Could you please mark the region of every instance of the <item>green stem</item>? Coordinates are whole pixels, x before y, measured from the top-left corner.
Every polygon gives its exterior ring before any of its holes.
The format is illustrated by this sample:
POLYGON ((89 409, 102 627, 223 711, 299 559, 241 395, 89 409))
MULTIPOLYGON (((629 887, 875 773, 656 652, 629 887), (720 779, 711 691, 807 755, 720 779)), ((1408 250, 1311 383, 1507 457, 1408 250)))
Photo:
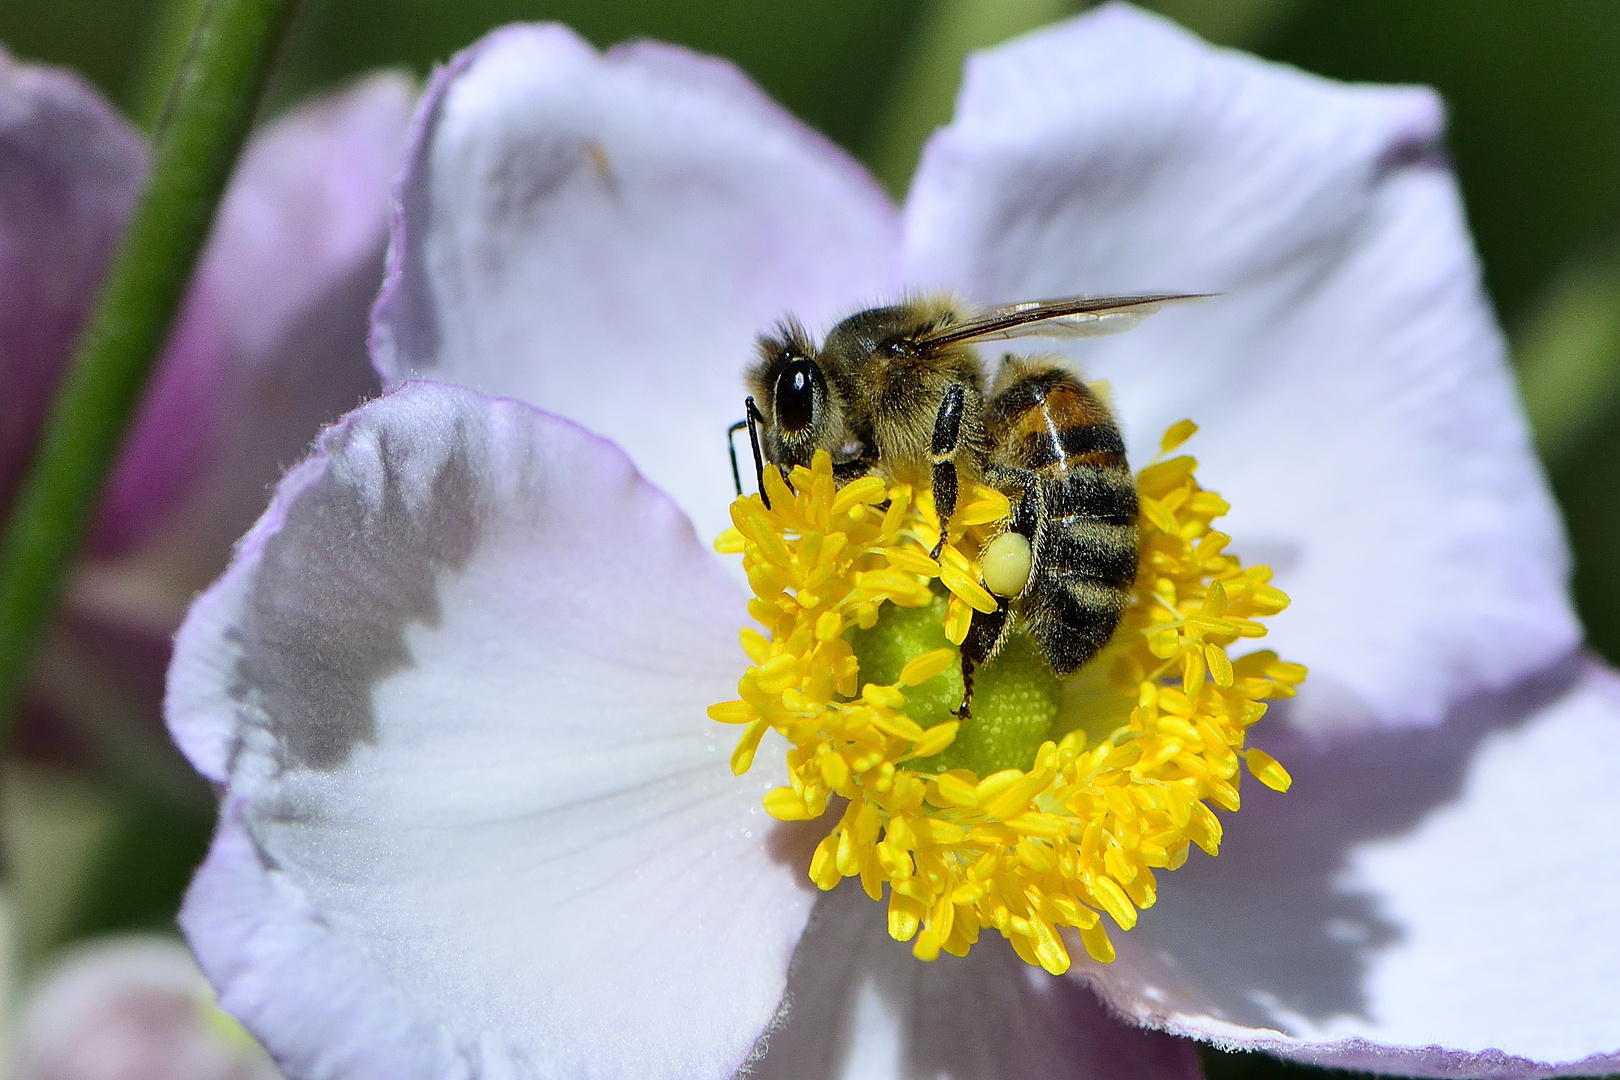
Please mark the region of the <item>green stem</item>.
MULTIPOLYGON (((875 121, 865 155, 875 175, 897 199, 903 199, 924 143, 934 130, 950 121, 966 55, 1090 7, 1096 0, 931 0, 923 5, 911 48, 875 121)), ((1171 17, 1216 44, 1252 49, 1264 41, 1297 9, 1301 0, 1137 0, 1139 5, 1171 17)))
POLYGON ((1556 477, 1601 430, 1620 398, 1620 249, 1578 259, 1554 277, 1513 339, 1521 390, 1543 462, 1556 477))
POLYGON ((155 141, 153 174, 129 224, 55 401, 33 464, 15 498, 12 516, 0 545, 0 737, 20 700, 31 661, 99 500, 100 493, 187 285, 229 175, 250 127, 298 0, 211 0, 202 12, 155 141))
POLYGON ((934 0, 924 8, 917 30, 917 38, 898 74, 894 86, 876 120, 870 140, 868 158, 877 178, 898 198, 903 198, 924 142, 937 127, 949 122, 965 56, 972 51, 985 48, 1089 6, 1089 0, 934 0))
POLYGON ((162 0, 155 7, 144 48, 140 52, 129 99, 129 114, 142 129, 150 134, 156 132, 161 122, 174 85, 189 54, 193 31, 209 0, 162 0))

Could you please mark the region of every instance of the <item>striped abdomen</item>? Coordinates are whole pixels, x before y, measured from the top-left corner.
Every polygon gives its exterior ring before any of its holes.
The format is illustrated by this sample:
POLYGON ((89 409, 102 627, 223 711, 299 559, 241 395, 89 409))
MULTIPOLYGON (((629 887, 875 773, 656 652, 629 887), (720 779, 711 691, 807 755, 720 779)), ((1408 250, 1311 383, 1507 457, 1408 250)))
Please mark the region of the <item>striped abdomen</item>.
POLYGON ((1076 670, 1103 647, 1118 627, 1138 565, 1137 494, 1118 427, 1105 403, 1071 373, 1053 364, 1008 360, 986 412, 995 476, 1017 499, 1012 527, 1030 538, 1034 558, 1030 581, 1014 605, 1052 668, 1063 676, 1076 670))

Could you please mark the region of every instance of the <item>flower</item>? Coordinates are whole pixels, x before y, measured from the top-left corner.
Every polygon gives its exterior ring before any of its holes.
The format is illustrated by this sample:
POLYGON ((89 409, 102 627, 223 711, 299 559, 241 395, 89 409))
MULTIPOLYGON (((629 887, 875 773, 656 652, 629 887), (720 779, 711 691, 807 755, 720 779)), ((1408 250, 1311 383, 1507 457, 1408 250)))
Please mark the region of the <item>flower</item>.
POLYGON ((295 1077, 729 1075, 1196 1076, 1189 1043, 1123 1026, 1089 994, 1141 1026, 1325 1062, 1392 1071, 1526 1076, 1618 1066, 1613 807, 1604 793, 1620 757, 1620 683, 1579 651, 1560 529, 1534 458, 1440 145, 1441 106, 1426 90, 1344 86, 1208 47, 1158 19, 1115 5, 982 54, 971 63, 954 122, 932 139, 900 214, 854 164, 785 116, 728 66, 658 45, 597 52, 557 26, 498 31, 438 74, 419 112, 373 332, 374 359, 395 391, 343 419, 296 470, 180 631, 166 705, 172 732, 196 767, 224 789, 220 829, 181 918, 221 999, 295 1077), (734 578, 708 550, 733 500, 722 435, 741 410, 739 376, 754 334, 790 310, 813 327, 910 287, 953 289, 976 303, 1162 288, 1224 293, 1076 354, 1112 391, 1136 463, 1172 421, 1197 416, 1201 477, 1230 500, 1233 549, 1270 566, 1293 601, 1269 639, 1312 677, 1255 735, 1295 774, 1288 795, 1249 791, 1219 859, 1190 856, 1108 966, 1080 957, 1061 979, 1024 965, 998 938, 926 964, 889 939, 880 910, 849 884, 818 897, 805 878, 819 834, 772 822, 760 802, 788 773, 771 735, 741 780, 726 768, 733 744, 700 713, 735 694, 745 607, 734 578))
MULTIPOLYGON (((402 147, 415 90, 403 76, 385 73, 297 109, 255 136, 238 167, 174 331, 109 482, 63 621, 50 639, 37 669, 29 735, 51 739, 50 718, 65 716, 81 721, 100 710, 140 715, 156 728, 168 643, 192 597, 226 565, 232 543, 262 509, 263 492, 327 422, 378 389, 364 355, 365 317, 380 278, 391 175, 402 147)), ((0 383, 0 512, 9 505, 114 245, 147 173, 145 142, 88 85, 69 73, 14 61, 0 51, 0 383)))
MULTIPOLYGON (((1200 489, 1191 456, 1166 457, 1196 429, 1185 421, 1167 431, 1159 458, 1138 473, 1132 497, 1128 577, 1119 626, 1099 655, 1065 682, 1017 620, 970 673, 962 663, 973 621, 999 611, 985 584, 1002 576, 990 568, 996 546, 1022 542, 1021 578, 1032 573, 1031 541, 1008 529, 1011 500, 997 488, 974 484, 942 527, 933 493, 871 475, 836 488, 831 454, 822 449, 786 477, 761 470, 762 493, 738 497, 717 550, 740 553, 751 590, 749 613, 770 635, 746 628, 741 639, 751 663, 737 684, 739 699, 710 706, 711 719, 744 726, 730 765, 746 773, 767 730, 788 740, 789 783, 765 796, 766 811, 783 822, 821 819, 836 796, 844 807, 810 859, 809 877, 825 891, 852 877, 874 901, 888 893, 889 933, 924 960, 967 955, 985 927, 1000 931, 1021 959, 1061 976, 1072 964, 1059 928, 1074 927, 1089 956, 1106 965, 1116 956, 1102 913, 1126 931, 1156 899, 1156 870, 1178 869, 1194 844, 1214 856, 1224 832, 1210 804, 1237 811, 1240 762, 1277 791, 1289 787, 1287 771, 1262 751, 1244 748, 1248 728, 1265 715, 1268 699, 1292 696, 1305 671, 1267 650, 1251 651, 1233 664, 1227 648, 1267 633, 1261 622, 1288 604, 1264 567, 1244 568, 1211 523, 1229 508, 1217 494, 1200 489)), ((1049 492, 1095 491, 1102 472, 1076 453, 1075 474, 1049 492)), ((1030 628, 1039 617, 1038 592, 1021 610, 1030 628)), ((1070 495, 1070 506, 1094 521, 1105 515, 1070 495)), ((1049 406, 1035 418, 1047 425, 1064 411, 1049 406)), ((1002 595, 1020 595, 1026 583, 1008 581, 1002 595)))
POLYGON ((76 948, 52 965, 23 1003, 9 1075, 26 1080, 279 1080, 279 1074, 261 1048, 213 1003, 213 993, 183 946, 170 938, 151 936, 102 939, 76 948))

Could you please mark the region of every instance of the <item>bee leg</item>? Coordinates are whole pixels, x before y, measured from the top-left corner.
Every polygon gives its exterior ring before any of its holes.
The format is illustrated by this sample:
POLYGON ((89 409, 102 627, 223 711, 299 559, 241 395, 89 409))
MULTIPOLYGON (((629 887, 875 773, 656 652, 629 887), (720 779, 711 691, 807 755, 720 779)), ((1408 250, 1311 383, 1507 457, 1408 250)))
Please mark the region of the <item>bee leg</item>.
MULTIPOLYGON (((771 510, 770 499, 764 484, 764 462, 758 435, 757 424, 765 422, 756 405, 752 395, 745 397, 745 422, 748 430, 756 472, 758 491, 766 509, 771 510)), ((738 489, 740 495, 740 477, 737 477, 738 489)), ((736 474, 735 458, 733 455, 733 469, 736 474)))
POLYGON ((1039 524, 1045 517, 1044 501, 1035 474, 1026 470, 1017 470, 1022 491, 1011 517, 1009 529, 1028 538, 1033 546, 1038 542, 1039 524))
POLYGON ((861 456, 845 461, 835 462, 832 467, 835 481, 841 486, 851 481, 862 478, 870 474, 877 463, 876 455, 864 451, 861 456))
POLYGON ((730 425, 727 430, 728 447, 736 494, 739 498, 743 495, 735 444, 735 434, 748 426, 748 420, 741 420, 730 425))
POLYGON ((960 648, 965 674, 994 657, 1004 643, 1011 619, 1009 602, 1001 599, 994 613, 974 612, 967 635, 960 648))
MULTIPOLYGON (((962 712, 966 716, 971 708, 971 673, 994 658, 1006 644, 1019 614, 1013 612, 1013 598, 997 597, 997 609, 990 613, 974 611, 967 634, 960 648, 964 678, 968 693, 962 712)), ((1044 509, 1037 475, 1027 470, 1001 465, 992 465, 986 472, 986 481, 1004 492, 1017 491, 1007 529, 1030 538, 1032 545, 1038 543, 1039 522, 1044 509)))
POLYGON ((953 383, 947 388, 936 416, 931 443, 932 477, 932 494, 940 525, 940 538, 931 553, 931 557, 938 558, 946 541, 948 521, 955 511, 958 495, 958 476, 955 459, 960 440, 965 403, 966 389, 961 383, 953 383))

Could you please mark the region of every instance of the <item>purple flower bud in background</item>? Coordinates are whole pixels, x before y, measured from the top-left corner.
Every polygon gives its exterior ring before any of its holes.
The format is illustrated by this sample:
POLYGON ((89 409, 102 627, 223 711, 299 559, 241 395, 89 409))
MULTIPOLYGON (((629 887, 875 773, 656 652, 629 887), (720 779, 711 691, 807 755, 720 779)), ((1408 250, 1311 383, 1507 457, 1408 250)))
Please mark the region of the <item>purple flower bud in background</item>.
MULTIPOLYGON (((378 390, 365 350, 367 313, 381 276, 390 183, 398 162, 415 90, 405 76, 383 73, 295 109, 258 133, 239 162, 189 291, 109 482, 63 616, 39 663, 23 747, 53 738, 39 720, 78 718, 106 707, 108 693, 83 693, 85 664, 94 665, 109 689, 143 715, 156 719, 168 642, 193 594, 221 571, 235 538, 256 518, 282 469, 299 458, 322 425, 378 390)), ((16 61, 0 51, 0 387, 0 511, 9 506, 40 432, 50 400, 149 167, 142 137, 75 74, 16 61)))
POLYGON ((71 950, 47 971, 24 1001, 14 1036, 11 1076, 14 1080, 276 1080, 281 1075, 255 1041, 214 1004, 213 993, 183 946, 169 938, 152 936, 107 939, 71 950))

